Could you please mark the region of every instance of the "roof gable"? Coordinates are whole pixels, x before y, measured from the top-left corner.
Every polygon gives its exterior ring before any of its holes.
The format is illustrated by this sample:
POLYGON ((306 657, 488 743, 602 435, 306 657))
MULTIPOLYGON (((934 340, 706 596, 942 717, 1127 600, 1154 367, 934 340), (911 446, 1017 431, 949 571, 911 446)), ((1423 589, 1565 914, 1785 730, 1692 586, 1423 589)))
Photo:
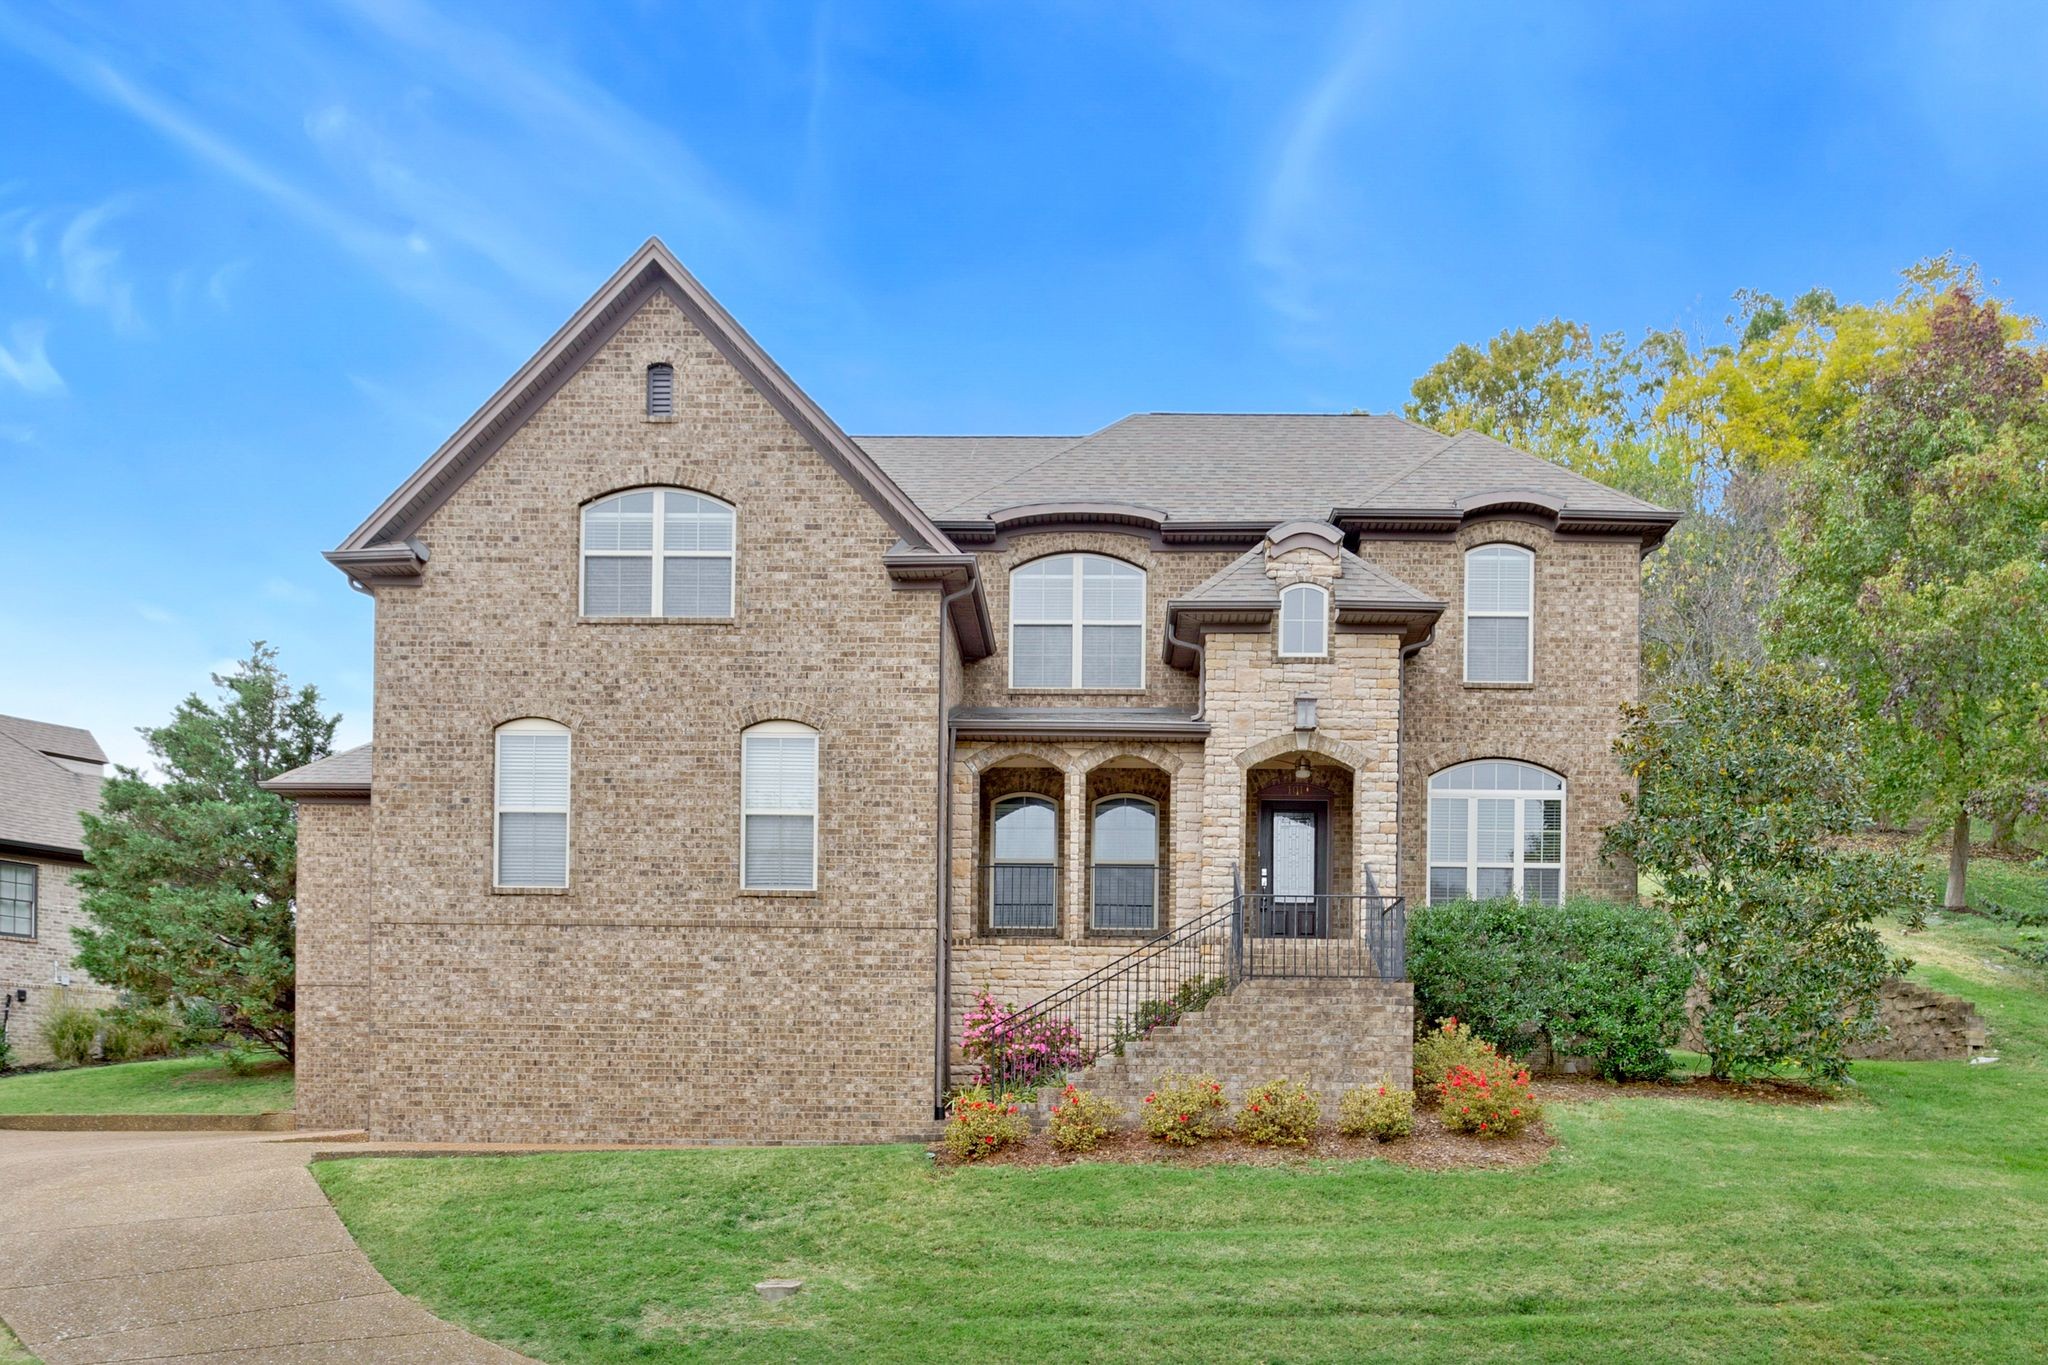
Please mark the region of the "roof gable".
POLYGON ((327 557, 356 581, 369 583, 415 580, 426 560, 426 549, 412 539, 429 516, 457 490, 657 292, 665 293, 718 351, 912 547, 946 553, 955 548, 932 521, 763 350, 657 238, 650 238, 499 390, 327 557))
MULTIPOLYGON (((83 736, 94 754, 100 751, 87 732, 9 717, 5 726, 0 726, 0 845, 64 856, 79 857, 83 851, 80 812, 98 809, 101 776, 75 770, 18 737, 16 731, 24 727, 83 736)), ((67 741, 67 747, 80 747, 75 739, 67 741)))

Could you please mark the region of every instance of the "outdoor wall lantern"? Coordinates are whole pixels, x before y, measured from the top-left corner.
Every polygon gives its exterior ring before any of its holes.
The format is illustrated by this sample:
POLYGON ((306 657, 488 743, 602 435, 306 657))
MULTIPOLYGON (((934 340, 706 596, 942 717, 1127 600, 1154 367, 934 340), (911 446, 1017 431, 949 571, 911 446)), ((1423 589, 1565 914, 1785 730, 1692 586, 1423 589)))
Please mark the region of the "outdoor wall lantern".
POLYGON ((1297 696, 1294 701, 1294 729, 1304 732, 1313 731, 1317 728, 1317 698, 1310 696, 1297 696))

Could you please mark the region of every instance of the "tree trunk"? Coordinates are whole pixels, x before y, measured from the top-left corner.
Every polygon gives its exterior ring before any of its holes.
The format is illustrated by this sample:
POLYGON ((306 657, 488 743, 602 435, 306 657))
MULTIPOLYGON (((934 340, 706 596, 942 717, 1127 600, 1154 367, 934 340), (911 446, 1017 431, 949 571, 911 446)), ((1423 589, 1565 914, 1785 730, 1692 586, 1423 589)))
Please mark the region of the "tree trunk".
POLYGON ((2016 812, 2006 811, 1993 816, 1990 842, 1990 846, 1999 852, 2010 853, 2016 851, 2016 828, 2018 817, 2016 812))
POLYGON ((1968 907, 1966 877, 1970 848, 1970 818, 1966 809, 1958 808, 1952 831, 1944 909, 1953 912, 1967 911, 1968 907))

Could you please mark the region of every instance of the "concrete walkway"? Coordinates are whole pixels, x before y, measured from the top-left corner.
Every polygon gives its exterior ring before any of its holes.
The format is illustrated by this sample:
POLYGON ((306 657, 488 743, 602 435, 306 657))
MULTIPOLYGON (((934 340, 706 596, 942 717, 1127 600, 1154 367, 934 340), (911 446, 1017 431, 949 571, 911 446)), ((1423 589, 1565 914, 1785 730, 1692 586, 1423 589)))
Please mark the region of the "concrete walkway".
POLYGON ((0 1316, 45 1365, 119 1361, 258 1362, 298 1365, 334 1362, 521 1362, 524 1358, 446 1324, 392 1289, 356 1247, 305 1166, 317 1145, 261 1134, 0 1132, 0 1316))

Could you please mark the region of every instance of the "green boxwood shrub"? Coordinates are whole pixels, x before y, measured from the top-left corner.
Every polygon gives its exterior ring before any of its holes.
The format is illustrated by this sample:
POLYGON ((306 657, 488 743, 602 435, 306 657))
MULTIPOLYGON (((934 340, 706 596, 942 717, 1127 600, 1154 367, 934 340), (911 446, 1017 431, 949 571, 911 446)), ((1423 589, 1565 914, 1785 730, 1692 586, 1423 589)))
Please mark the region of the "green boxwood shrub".
POLYGON ((1669 916, 1655 907, 1576 897, 1556 906, 1501 899, 1419 907, 1411 917, 1409 959, 1420 1018, 1454 1017, 1506 1054, 1522 1056, 1544 1041, 1556 1058, 1584 1057, 1598 1074, 1614 1080, 1653 1079, 1669 1073, 1669 1048, 1677 1042, 1684 1022, 1684 1000, 1695 973, 1669 916))

